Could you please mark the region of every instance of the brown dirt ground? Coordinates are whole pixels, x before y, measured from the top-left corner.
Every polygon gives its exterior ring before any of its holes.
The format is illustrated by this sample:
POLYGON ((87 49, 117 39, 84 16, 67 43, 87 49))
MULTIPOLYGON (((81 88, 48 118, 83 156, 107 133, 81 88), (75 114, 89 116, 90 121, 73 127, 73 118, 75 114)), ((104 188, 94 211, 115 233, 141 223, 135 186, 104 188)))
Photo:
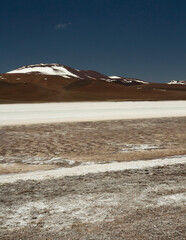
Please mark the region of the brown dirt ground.
POLYGON ((185 132, 186 126, 186 117, 178 118, 166 118, 131 120, 103 121, 95 122, 64 123, 48 124, 40 124, 13 126, 0 127, 0 161, 3 165, 0 166, 0 173, 17 172, 42 169, 49 169, 58 166, 69 166, 67 162, 73 160, 79 163, 88 161, 99 162, 122 161, 140 160, 157 158, 174 155, 186 154, 186 136, 185 132), (12 169, 10 164, 14 163, 19 164, 16 168, 12 169), (150 148, 140 149, 141 146, 150 146, 150 148), (132 151, 133 147, 137 148, 132 151), (156 148, 152 149, 154 145, 156 148))

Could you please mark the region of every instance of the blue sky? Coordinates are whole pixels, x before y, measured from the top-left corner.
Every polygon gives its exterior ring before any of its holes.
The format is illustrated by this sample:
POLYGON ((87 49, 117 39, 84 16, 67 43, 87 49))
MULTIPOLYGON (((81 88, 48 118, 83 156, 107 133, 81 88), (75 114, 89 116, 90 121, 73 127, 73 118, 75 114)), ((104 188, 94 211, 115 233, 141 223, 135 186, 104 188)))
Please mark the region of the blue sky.
POLYGON ((0 72, 2 73, 25 65, 39 63, 58 63, 81 69, 89 69, 98 71, 107 75, 119 75, 129 77, 136 77, 144 80, 156 82, 166 82, 173 79, 180 80, 186 80, 186 0, 35 0, 29 1, 15 0, 2 0, 0 4, 0 72))

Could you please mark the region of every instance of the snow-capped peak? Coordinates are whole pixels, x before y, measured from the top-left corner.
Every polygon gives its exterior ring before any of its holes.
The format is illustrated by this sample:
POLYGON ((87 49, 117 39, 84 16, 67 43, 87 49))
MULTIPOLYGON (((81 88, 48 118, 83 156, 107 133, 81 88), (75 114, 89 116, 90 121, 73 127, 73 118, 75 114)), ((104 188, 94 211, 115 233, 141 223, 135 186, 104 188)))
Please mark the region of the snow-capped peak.
POLYGON ((36 73, 48 75, 56 75, 61 76, 67 78, 74 77, 78 78, 79 77, 68 70, 67 69, 64 65, 56 64, 57 63, 51 64, 46 64, 40 63, 42 64, 38 64, 32 65, 24 66, 15 70, 6 73, 36 73))
POLYGON ((149 84, 148 83, 139 79, 134 78, 130 78, 119 76, 107 76, 98 72, 90 70, 84 70, 74 69, 70 67, 63 65, 55 63, 50 64, 46 64, 40 63, 41 64, 37 64, 24 66, 15 70, 7 72, 9 73, 7 74, 22 74, 20 73, 26 74, 30 74, 32 73, 46 75, 52 75, 61 76, 65 78, 67 78, 86 79, 99 80, 109 82, 111 83, 122 84, 126 86, 131 85, 149 84))

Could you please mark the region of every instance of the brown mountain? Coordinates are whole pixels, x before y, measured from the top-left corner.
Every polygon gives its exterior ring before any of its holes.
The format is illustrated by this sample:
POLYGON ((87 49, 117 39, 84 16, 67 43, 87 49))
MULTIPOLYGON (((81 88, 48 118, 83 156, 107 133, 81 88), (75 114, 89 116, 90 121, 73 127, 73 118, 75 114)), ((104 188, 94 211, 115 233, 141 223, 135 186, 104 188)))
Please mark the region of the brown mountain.
POLYGON ((182 84, 169 84, 151 83, 143 81, 139 79, 114 76, 107 76, 96 71, 78 70, 67 66, 56 64, 37 64, 35 65, 29 65, 4 74, 0 74, 0 103, 31 102, 50 102, 73 101, 105 101, 109 100, 113 101, 128 100, 186 100, 186 85, 182 84))

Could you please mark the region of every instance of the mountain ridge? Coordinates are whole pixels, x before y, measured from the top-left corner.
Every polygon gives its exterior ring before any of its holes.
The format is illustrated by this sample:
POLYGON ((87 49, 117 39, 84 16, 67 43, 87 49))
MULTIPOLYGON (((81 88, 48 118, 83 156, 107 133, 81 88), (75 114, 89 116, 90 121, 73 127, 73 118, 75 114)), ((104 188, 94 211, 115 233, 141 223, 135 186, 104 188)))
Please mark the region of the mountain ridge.
POLYGON ((28 74, 32 73, 50 75, 56 75, 61 76, 67 78, 71 78, 69 77, 76 78, 85 79, 89 78, 99 80, 104 80, 110 82, 115 82, 117 83, 130 85, 135 84, 140 84, 144 83, 145 84, 149 82, 134 78, 130 78, 119 76, 108 76, 93 70, 83 70, 75 69, 65 65, 54 63, 50 64, 46 64, 40 63, 41 64, 27 65, 11 71, 7 72, 7 74, 18 73, 26 73, 28 74))
POLYGON ((76 69, 60 64, 38 64, 34 65, 27 65, 4 74, 0 74, 0 103, 29 102, 57 102, 80 101, 127 101, 131 100, 138 101, 165 100, 186 100, 186 85, 182 84, 167 84, 147 82, 136 78, 130 78, 119 76, 107 76, 101 73, 91 70, 82 70, 76 69))
MULTIPOLYGON (((109 82, 113 82, 127 84, 127 85, 137 83, 147 84, 150 82, 135 78, 120 76, 108 76, 99 72, 92 70, 83 70, 75 69, 71 67, 64 65, 56 63, 49 63, 43 64, 45 63, 41 63, 39 64, 26 65, 11 71, 7 72, 7 74, 16 73, 31 73, 51 75, 58 75, 67 78, 73 77, 86 79, 87 78, 97 79, 104 80, 109 82), (41 70, 45 69, 44 70, 44 71, 41 70)), ((166 83, 169 84, 179 84, 186 85, 186 81, 182 80, 172 80, 166 83)))

